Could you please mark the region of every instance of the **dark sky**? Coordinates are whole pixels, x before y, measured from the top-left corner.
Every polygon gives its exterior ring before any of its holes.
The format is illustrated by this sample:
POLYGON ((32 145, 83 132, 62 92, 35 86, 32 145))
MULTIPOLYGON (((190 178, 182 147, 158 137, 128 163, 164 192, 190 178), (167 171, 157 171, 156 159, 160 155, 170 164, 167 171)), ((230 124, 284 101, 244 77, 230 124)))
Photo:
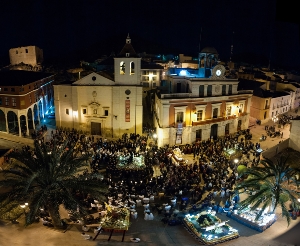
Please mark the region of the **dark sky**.
MULTIPOLYGON (((261 56, 267 59, 271 56, 271 61, 285 65, 294 66, 300 66, 299 24, 278 20, 276 13, 276 0, 253 0, 249 1, 231 0, 190 0, 186 1, 152 0, 144 1, 124 0, 22 0, 1 0, 0 19, 0 25, 2 30, 0 56, 8 60, 8 50, 14 47, 30 45, 36 45, 44 50, 44 58, 63 57, 74 53, 76 58, 85 58, 85 54, 91 53, 96 57, 102 54, 109 55, 112 51, 119 52, 129 31, 133 45, 137 52, 152 52, 157 50, 157 44, 161 47, 160 53, 172 51, 194 55, 198 52, 201 29, 202 30, 200 47, 211 46, 215 47, 219 53, 222 60, 228 60, 230 55, 230 46, 232 42, 234 46, 233 54, 237 56, 248 54, 261 56)), ((289 0, 282 1, 288 4, 289 0)), ((280 17, 286 16, 280 13, 280 17)))

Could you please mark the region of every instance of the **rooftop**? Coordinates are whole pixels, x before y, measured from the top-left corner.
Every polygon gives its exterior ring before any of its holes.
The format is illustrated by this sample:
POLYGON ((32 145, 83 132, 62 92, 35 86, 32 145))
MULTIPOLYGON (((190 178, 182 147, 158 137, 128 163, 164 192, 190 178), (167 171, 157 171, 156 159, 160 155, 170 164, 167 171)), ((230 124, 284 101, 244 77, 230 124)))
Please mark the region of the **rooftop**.
POLYGON ((35 82, 39 80, 44 79, 53 75, 55 74, 50 73, 38 72, 19 70, 7 70, 3 71, 0 71, 0 85, 3 86, 20 86, 35 82))

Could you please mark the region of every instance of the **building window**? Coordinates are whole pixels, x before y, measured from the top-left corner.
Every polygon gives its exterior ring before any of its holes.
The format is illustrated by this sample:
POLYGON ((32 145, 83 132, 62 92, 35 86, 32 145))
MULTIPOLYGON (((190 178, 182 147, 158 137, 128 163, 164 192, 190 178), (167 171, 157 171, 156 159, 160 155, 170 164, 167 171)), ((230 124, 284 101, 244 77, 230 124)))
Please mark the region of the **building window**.
POLYGON ((15 107, 16 107, 16 98, 12 98, 12 106, 15 107))
POLYGON ((5 98, 5 105, 8 106, 9 106, 9 100, 6 96, 5 98))
POLYGON ((15 92, 15 88, 11 88, 11 92, 15 92))
POLYGON ((202 121, 203 117, 203 110, 198 110, 197 113, 197 121, 202 121))
POLYGON ((97 109, 93 109, 93 114, 97 114, 97 109))
POLYGON ((130 75, 133 75, 135 72, 135 66, 134 62, 130 62, 130 75))
POLYGON ((88 113, 87 112, 87 109, 83 109, 82 112, 84 114, 88 113))
POLYGON ((29 97, 29 102, 32 103, 32 99, 30 94, 29 97))
POLYGON ((199 88, 199 97, 204 97, 204 85, 200 85, 199 88))
POLYGON ((2 89, 3 88, 0 88, 0 92, 2 89))
POLYGON ((222 85, 222 94, 223 96, 226 95, 226 85, 222 85))
POLYGON ((123 75, 125 74, 125 63, 126 62, 122 61, 120 63, 120 74, 123 75))
POLYGON ((104 110, 104 116, 108 116, 108 110, 104 110))
POLYGON ((239 109, 239 113, 242 113, 243 111, 243 109, 244 105, 242 104, 240 104, 239 107, 238 111, 239 109))
POLYGON ((176 122, 178 123, 183 122, 183 112, 177 112, 176 118, 176 122))
POLYGON ((274 112, 272 112, 272 118, 274 116, 274 112))
POLYGON ((230 106, 228 106, 226 110, 227 116, 230 116, 231 115, 231 111, 232 107, 230 106))
POLYGON ((66 109, 66 114, 69 115, 69 109, 66 109))
POLYGON ((207 88, 207 96, 212 96, 212 85, 208 85, 207 88))
POLYGON ((218 108, 214 108, 213 111, 213 118, 218 118, 218 108))
POLYGON ((28 53, 28 49, 25 49, 26 53, 28 53))
POLYGON ((31 86, 30 86, 27 88, 31 89, 31 86))
POLYGON ((8 91, 8 88, 4 88, 4 91, 8 91))
POLYGON ((18 54, 18 50, 16 50, 16 54, 18 54))
POLYGON ((0 98, 0 105, 2 105, 2 98, 0 98))
POLYGON ((232 85, 229 85, 229 87, 228 94, 231 95, 232 95, 232 85))

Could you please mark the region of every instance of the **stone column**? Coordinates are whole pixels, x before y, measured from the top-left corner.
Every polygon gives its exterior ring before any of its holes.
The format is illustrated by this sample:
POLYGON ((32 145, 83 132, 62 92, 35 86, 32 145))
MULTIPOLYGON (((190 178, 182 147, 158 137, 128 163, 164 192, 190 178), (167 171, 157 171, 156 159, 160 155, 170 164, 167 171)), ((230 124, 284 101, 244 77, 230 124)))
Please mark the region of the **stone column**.
POLYGON ((27 115, 25 116, 26 120, 26 135, 29 136, 29 131, 28 120, 28 116, 27 115))

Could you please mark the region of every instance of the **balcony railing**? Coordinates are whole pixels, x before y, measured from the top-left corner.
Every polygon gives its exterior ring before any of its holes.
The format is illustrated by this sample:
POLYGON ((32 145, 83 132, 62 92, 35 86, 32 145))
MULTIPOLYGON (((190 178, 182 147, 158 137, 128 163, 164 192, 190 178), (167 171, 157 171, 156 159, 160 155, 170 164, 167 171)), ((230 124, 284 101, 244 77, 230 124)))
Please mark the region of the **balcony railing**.
POLYGON ((232 115, 225 117, 221 117, 217 118, 207 119, 202 121, 192 122, 192 126, 204 125, 209 124, 216 123, 228 120, 235 119, 242 116, 246 116, 248 114, 245 112, 241 113, 239 113, 237 117, 237 115, 232 115))

